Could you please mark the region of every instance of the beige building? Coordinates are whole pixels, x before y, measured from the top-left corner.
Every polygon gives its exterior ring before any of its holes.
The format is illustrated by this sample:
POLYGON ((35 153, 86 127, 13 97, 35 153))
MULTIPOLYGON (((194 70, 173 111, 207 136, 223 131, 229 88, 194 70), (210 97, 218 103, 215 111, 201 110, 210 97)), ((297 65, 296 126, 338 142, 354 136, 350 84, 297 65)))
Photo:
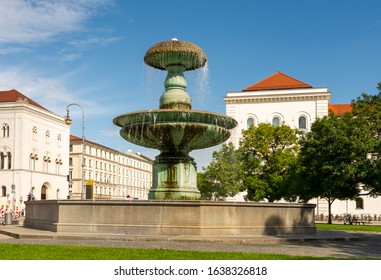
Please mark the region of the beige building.
POLYGON ((69 128, 65 123, 64 118, 51 112, 23 94, 15 90, 0 91, 0 191, 0 207, 21 211, 24 207, 24 202, 30 196, 37 200, 52 199, 66 199, 68 195, 68 185, 66 179, 68 173, 69 143, 69 128))
POLYGON ((81 138, 71 135, 70 140, 69 177, 68 176, 70 199, 80 199, 86 197, 86 189, 82 185, 90 185, 93 181, 93 195, 94 199, 147 199, 149 190, 152 184, 152 160, 139 153, 135 153, 129 150, 125 153, 120 152, 91 141, 85 140, 83 142, 81 138), (82 168, 83 170, 83 178, 82 175, 82 168), (83 164, 81 164, 83 158, 83 164))

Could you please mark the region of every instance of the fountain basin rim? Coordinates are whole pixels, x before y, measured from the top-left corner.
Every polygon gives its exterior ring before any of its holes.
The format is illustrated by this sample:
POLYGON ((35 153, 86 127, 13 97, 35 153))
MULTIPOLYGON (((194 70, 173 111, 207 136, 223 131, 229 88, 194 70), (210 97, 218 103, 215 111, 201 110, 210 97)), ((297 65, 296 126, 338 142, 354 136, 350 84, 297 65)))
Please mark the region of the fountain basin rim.
POLYGON ((152 110, 142 110, 125 113, 118 116, 113 119, 113 123, 118 126, 121 127, 128 125, 143 123, 145 124, 180 123, 191 123, 210 124, 219 126, 223 127, 227 129, 233 129, 238 124, 237 121, 230 117, 223 114, 199 110, 192 110, 170 109, 154 109, 152 110))
POLYGON ((46 202, 53 204, 75 204, 82 205, 80 204, 93 205, 111 205, 130 204, 153 205, 171 205, 176 206, 180 205, 199 206, 205 205, 218 206, 224 205, 241 206, 251 206, 255 207, 258 206, 262 207, 271 208, 281 206, 286 206, 292 208, 301 208, 306 207, 311 208, 315 208, 316 204, 312 203, 282 202, 266 202, 244 201, 220 201, 202 200, 204 199, 196 200, 172 200, 132 199, 130 200, 126 199, 106 200, 108 199, 86 200, 60 200, 52 199, 50 200, 42 200, 26 201, 25 205, 26 204, 46 204, 46 202))

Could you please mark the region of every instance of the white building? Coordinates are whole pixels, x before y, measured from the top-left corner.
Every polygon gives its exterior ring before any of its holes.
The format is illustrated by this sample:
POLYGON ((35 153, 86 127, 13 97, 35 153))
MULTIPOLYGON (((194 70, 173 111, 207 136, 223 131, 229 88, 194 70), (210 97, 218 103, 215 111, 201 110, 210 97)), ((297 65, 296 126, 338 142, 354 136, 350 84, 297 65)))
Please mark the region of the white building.
MULTIPOLYGON (((233 130, 229 140, 237 147, 242 136, 242 130, 247 130, 250 126, 265 122, 271 123, 274 125, 279 125, 283 122, 293 128, 309 131, 312 124, 316 118, 320 118, 328 115, 329 111, 339 115, 351 110, 351 104, 330 104, 331 94, 326 87, 314 88, 310 85, 295 79, 280 72, 274 74, 246 88, 239 92, 228 92, 224 99, 226 106, 226 114, 238 121, 238 126, 233 130)), ((354 214, 381 214, 381 198, 374 198, 364 195, 355 201, 351 200, 345 201, 335 201, 332 205, 332 213, 338 215, 347 213, 354 214)), ((316 213, 319 214, 327 215, 328 211, 328 207, 327 202, 323 199, 318 199, 312 202, 317 204, 316 213)), ((235 200, 243 200, 243 194, 234 198, 235 200)))
POLYGON ((233 130, 229 141, 233 142, 236 147, 238 147, 239 141, 242 137, 242 130, 248 129, 251 125, 255 125, 259 123, 268 122, 278 126, 283 122, 293 128, 297 128, 309 131, 312 122, 317 118, 328 115, 329 103, 331 94, 327 88, 315 88, 303 82, 299 81, 280 72, 278 72, 246 88, 239 92, 228 92, 224 100, 226 104, 226 114, 238 121, 238 126, 233 130))
POLYGON ((71 135, 70 140, 69 177, 70 184, 69 185, 71 199, 79 199, 85 196, 85 188, 82 188, 82 167, 83 169, 83 175, 84 185, 93 183, 93 189, 94 199, 126 199, 130 198, 147 199, 149 190, 152 185, 152 160, 144 156, 139 153, 135 153, 129 150, 126 154, 88 140, 82 141, 82 138, 71 135), (80 165, 84 157, 84 166, 80 165), (83 142, 84 144, 84 153, 82 153, 83 142))
POLYGON ((28 199, 28 195, 32 194, 35 199, 66 199, 68 195, 68 185, 66 180, 69 164, 69 127, 65 123, 64 118, 51 112, 16 90, 0 91, 0 186, 1 190, 0 197, 0 206, 21 211, 24 207, 23 202, 28 199))

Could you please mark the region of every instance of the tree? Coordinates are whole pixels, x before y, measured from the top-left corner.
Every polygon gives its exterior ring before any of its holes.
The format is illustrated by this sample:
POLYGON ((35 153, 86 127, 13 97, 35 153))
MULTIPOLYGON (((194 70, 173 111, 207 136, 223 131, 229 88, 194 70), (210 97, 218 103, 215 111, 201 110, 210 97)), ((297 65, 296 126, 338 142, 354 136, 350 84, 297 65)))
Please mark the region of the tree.
POLYGON ((233 196, 240 192, 242 187, 241 172, 241 164, 236 150, 231 142, 227 144, 223 144, 221 150, 213 152, 212 161, 207 168, 203 168, 205 173, 198 173, 198 187, 201 193, 202 198, 207 199, 219 200, 229 196, 233 196))
POLYGON ((370 142, 367 158, 368 160, 364 163, 363 170, 363 188, 368 191, 370 195, 378 195, 381 191, 381 82, 379 82, 377 88, 379 92, 377 95, 371 95, 364 93, 355 100, 352 101, 353 114, 356 118, 363 119, 364 126, 367 126, 369 134, 366 140, 370 142))
POLYGON ((289 196, 286 182, 287 172, 291 166, 295 163, 298 150, 297 139, 297 132, 286 125, 274 126, 268 123, 261 123, 256 127, 252 127, 247 130, 243 131, 243 138, 240 143, 239 151, 243 165, 243 182, 247 191, 246 199, 249 200, 259 201, 265 199, 272 202, 289 196))
POLYGON ((371 144, 367 140, 368 130, 364 123, 364 119, 354 117, 350 114, 346 114, 342 116, 336 116, 332 114, 321 119, 317 119, 311 126, 311 130, 301 142, 300 154, 298 158, 300 169, 298 170, 299 178, 297 182, 301 183, 298 189, 300 197, 306 200, 317 197, 321 197, 326 199, 328 203, 328 213, 329 218, 328 223, 331 223, 331 205, 337 199, 352 199, 358 195, 360 191, 360 185, 362 178, 363 167, 366 160, 368 151, 372 149, 371 144))

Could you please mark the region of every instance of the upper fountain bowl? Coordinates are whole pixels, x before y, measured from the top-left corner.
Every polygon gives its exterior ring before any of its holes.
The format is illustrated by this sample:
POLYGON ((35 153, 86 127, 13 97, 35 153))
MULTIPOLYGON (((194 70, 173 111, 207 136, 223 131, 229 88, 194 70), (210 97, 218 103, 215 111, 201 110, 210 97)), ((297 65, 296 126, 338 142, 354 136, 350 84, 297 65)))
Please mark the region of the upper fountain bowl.
POLYGON ((179 40, 175 39, 165 41, 155 44, 145 53, 144 62, 148 65, 157 69, 166 70, 169 65, 181 65, 184 67, 184 71, 194 70, 200 68, 204 66, 207 60, 206 56, 202 49, 196 45, 192 43, 184 41, 178 41, 179 40))

